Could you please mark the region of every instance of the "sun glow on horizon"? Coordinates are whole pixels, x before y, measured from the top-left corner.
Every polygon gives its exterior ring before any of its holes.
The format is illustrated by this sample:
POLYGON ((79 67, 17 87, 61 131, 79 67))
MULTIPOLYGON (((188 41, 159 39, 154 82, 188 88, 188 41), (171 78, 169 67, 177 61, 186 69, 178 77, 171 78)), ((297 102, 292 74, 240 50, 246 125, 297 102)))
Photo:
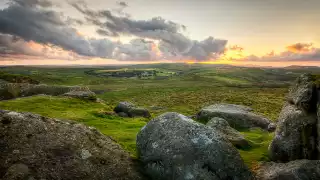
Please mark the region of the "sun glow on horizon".
POLYGON ((282 51, 272 51, 263 55, 254 55, 257 58, 270 58, 274 57, 274 60, 270 61, 264 61, 252 60, 248 57, 254 56, 250 53, 240 46, 236 45, 227 47, 222 54, 215 59, 214 58, 204 61, 194 59, 186 57, 184 60, 183 58, 177 59, 174 58, 170 59, 162 59, 163 55, 159 47, 159 41, 152 41, 150 47, 153 53, 154 59, 149 61, 143 60, 122 61, 115 59, 109 59, 94 57, 86 57, 78 56, 77 54, 70 51, 66 51, 61 48, 50 45, 45 45, 32 41, 25 42, 30 50, 38 54, 43 54, 43 56, 29 55, 9 54, 0 58, 2 58, 1 65, 103 65, 144 64, 167 63, 206 64, 227 64, 239 66, 243 65, 258 66, 277 66, 300 65, 305 65, 320 66, 320 63, 316 61, 309 61, 305 60, 301 62, 297 61, 285 61, 285 59, 277 61, 277 57, 280 57, 283 53, 302 54, 307 54, 312 53, 319 49, 314 43, 298 43, 291 45, 285 46, 282 51))

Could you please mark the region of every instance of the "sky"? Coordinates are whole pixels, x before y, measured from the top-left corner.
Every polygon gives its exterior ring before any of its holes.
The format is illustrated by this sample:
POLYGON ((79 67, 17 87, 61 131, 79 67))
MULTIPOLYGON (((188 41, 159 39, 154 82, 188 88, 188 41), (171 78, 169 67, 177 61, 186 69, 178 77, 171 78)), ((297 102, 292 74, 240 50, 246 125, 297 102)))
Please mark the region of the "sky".
POLYGON ((295 65, 320 66, 320 0, 314 0, 160 0, 130 0, 125 1, 107 0, 0 0, 0 65, 83 64, 87 65, 114 64, 124 64, 176 62, 245 65, 268 66, 286 66, 295 65))

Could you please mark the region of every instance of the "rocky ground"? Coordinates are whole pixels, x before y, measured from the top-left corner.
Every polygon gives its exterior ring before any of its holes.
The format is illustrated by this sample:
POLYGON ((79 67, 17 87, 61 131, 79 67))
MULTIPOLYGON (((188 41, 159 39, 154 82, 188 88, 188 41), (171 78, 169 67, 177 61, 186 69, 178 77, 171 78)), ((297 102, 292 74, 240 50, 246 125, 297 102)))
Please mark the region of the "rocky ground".
MULTIPOLYGON (((172 112, 165 113, 148 122, 138 133, 136 142, 139 162, 133 160, 112 138, 103 135, 95 129, 74 122, 48 118, 30 113, 19 113, 11 111, 0 111, 0 162, 0 179, 6 180, 17 179, 37 180, 48 179, 91 179, 95 180, 110 179, 154 179, 158 180, 169 179, 182 180, 186 179, 223 180, 313 180, 320 179, 320 154, 318 133, 320 133, 319 124, 319 102, 320 97, 319 86, 313 76, 307 74, 298 78, 288 93, 287 100, 275 125, 263 116, 255 114, 249 107, 230 104, 216 104, 203 108, 196 116, 197 121, 178 113, 172 112), (269 147, 269 152, 272 162, 264 162, 252 170, 247 167, 241 157, 236 147, 245 148, 251 144, 237 131, 237 129, 261 128, 266 131, 275 131, 275 135, 269 147)), ((150 117, 150 111, 128 102, 121 102, 113 110, 120 116, 137 116, 150 117)), ((65 95, 74 98, 88 98, 94 94, 86 92, 73 92, 65 95)))

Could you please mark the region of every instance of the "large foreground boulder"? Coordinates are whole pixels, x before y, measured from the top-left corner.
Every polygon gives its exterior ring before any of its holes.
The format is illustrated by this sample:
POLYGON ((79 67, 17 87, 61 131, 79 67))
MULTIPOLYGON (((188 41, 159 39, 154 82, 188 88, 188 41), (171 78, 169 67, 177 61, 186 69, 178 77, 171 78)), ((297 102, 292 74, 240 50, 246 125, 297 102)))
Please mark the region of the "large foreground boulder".
POLYGON ((251 108, 245 106, 230 104, 215 104, 204 108, 198 113, 197 118, 200 121, 204 122, 208 122, 211 118, 218 117, 222 118, 226 120, 227 120, 231 127, 238 129, 257 127, 268 130, 269 125, 272 124, 270 120, 260 115, 253 113, 251 108))
POLYGON ((127 153, 109 137, 103 135, 95 129, 70 121, 62 121, 55 119, 47 118, 29 113, 21 113, 6 111, 0 111, 0 179, 7 180, 21 179, 22 180, 63 180, 119 180, 126 179, 130 180, 141 179, 140 175, 135 169, 134 164, 127 153))
POLYGON ((87 90, 89 91, 80 91, 74 90, 76 91, 71 91, 67 93, 63 94, 63 96, 67 97, 80 99, 84 100, 93 101, 97 101, 97 97, 95 93, 91 91, 87 90))
POLYGON ((297 79, 294 85, 290 88, 287 100, 281 112, 277 123, 277 127, 274 138, 269 147, 269 153, 272 160, 277 161, 284 162, 291 161, 299 159, 317 159, 318 154, 317 149, 317 102, 317 92, 315 86, 313 82, 312 76, 308 75, 303 75, 297 79))
POLYGON ((122 117, 142 117, 149 118, 151 117, 150 113, 147 109, 139 107, 129 102, 121 102, 114 108, 114 112, 115 112, 122 117))
POLYGON ((261 164, 259 168, 256 173, 257 173, 257 180, 319 180, 320 178, 320 161, 318 160, 295 160, 297 161, 292 161, 288 163, 278 163, 270 162, 261 164))
POLYGON ((216 132, 221 132, 221 134, 225 136, 235 147, 240 148, 247 148, 250 146, 249 143, 240 132, 232 128, 227 121, 221 118, 215 117, 217 118, 213 118, 206 124, 209 128, 210 127, 216 132))
POLYGON ((147 174, 156 180, 172 179, 179 180, 227 180, 231 179, 238 180, 250 180, 252 177, 250 172, 245 165, 238 152, 226 138, 218 132, 213 131, 212 129, 196 122, 186 116, 176 113, 166 113, 148 122, 146 126, 141 129, 137 136, 137 149, 141 160, 144 165, 147 174))

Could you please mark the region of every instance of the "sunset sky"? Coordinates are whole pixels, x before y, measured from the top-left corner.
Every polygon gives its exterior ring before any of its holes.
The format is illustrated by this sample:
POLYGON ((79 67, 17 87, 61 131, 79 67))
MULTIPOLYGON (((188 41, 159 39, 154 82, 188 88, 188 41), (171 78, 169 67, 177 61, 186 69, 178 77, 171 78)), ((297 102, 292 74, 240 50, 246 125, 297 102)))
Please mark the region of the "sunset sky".
POLYGON ((266 66, 278 66, 301 65, 320 66, 320 0, 314 0, 160 0, 130 0, 125 1, 109 0, 15 0, 0 0, 0 65, 69 64, 125 64, 171 62, 185 62, 192 63, 196 62, 207 63, 266 66))

